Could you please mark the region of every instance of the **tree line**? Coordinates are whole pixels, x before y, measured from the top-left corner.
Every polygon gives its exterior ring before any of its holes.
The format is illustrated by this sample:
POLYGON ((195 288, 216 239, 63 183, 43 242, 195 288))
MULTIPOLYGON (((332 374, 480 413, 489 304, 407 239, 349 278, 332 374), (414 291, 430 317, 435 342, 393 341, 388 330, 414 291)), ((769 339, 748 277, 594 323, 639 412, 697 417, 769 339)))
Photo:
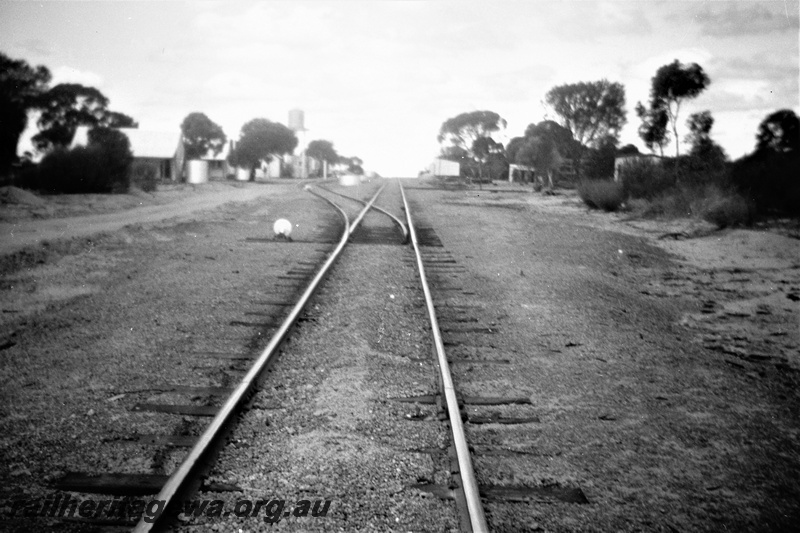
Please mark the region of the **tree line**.
MULTIPOLYGON (((139 125, 131 116, 109 109, 110 99, 96 88, 75 83, 62 83, 51 86, 52 76, 48 68, 42 65, 34 66, 21 59, 12 59, 0 51, 0 179, 9 176, 15 164, 24 163, 26 168, 22 185, 48 192, 117 192, 128 190, 133 158, 129 140, 118 128, 135 128, 139 125), (35 116, 38 131, 31 139, 36 152, 44 157, 38 166, 33 164, 33 154, 27 152, 21 161, 17 154, 19 139, 27 127, 30 116, 35 116), (69 149, 78 126, 88 126, 90 130, 86 146, 69 149)), ((295 133, 283 124, 264 118, 255 118, 244 124, 234 148, 227 156, 231 165, 252 170, 261 163, 294 152, 299 142, 295 133)), ((219 155, 228 141, 222 127, 201 112, 191 112, 181 123, 181 138, 187 160, 219 155)), ((305 154, 322 162, 342 167, 353 173, 363 173, 361 158, 340 156, 329 140, 314 140, 308 146, 305 154)))
MULTIPOLYGON (((679 129, 682 107, 686 101, 696 98, 710 85, 711 80, 701 66, 695 63, 684 64, 677 60, 658 68, 652 79, 648 104, 638 102, 635 109, 640 122, 637 133, 653 155, 659 155, 670 171, 665 174, 645 169, 640 183, 633 183, 632 188, 654 189, 642 193, 651 196, 677 186, 706 185, 735 189, 762 213, 771 209, 800 212, 800 180, 797 176, 799 147, 798 142, 799 119, 792 110, 781 110, 766 116, 758 128, 756 148, 753 153, 731 163, 722 147, 710 138, 714 120, 710 110, 693 113, 686 118, 688 153, 681 155, 679 129), (664 150, 673 141, 675 148, 675 157, 664 157, 664 150), (659 174, 660 180, 653 180, 651 174, 659 174)), ((609 180, 614 176, 615 158, 625 155, 639 155, 638 147, 631 144, 620 147, 619 135, 627 120, 625 90, 623 84, 605 80, 571 83, 554 87, 545 94, 544 102, 557 118, 529 125, 522 136, 511 138, 505 146, 492 137, 508 124, 498 113, 486 110, 463 113, 443 121, 437 139, 441 145, 440 158, 460 162, 462 177, 480 182, 507 178, 511 164, 534 170, 538 187, 553 188, 555 179, 566 161, 571 161, 578 182, 589 180, 609 180)))

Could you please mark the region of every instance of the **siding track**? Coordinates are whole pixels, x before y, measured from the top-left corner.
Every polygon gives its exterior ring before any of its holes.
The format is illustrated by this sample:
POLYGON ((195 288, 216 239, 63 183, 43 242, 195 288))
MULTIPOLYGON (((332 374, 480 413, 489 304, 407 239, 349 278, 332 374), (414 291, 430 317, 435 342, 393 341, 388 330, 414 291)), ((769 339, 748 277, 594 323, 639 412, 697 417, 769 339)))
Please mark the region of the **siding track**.
MULTIPOLYGON (((235 415, 241 410, 247 399, 251 396, 259 378, 272 359, 278 355, 281 346, 298 320, 305 307, 341 253, 351 235, 382 191, 382 186, 358 215, 352 223, 348 220, 347 213, 335 204, 307 187, 309 191, 332 205, 342 215, 344 222, 344 231, 336 247, 321 266, 271 338, 268 344, 224 403, 176 471, 169 478, 153 500, 165 502, 165 512, 160 515, 165 520, 170 519, 170 511, 196 488, 198 471, 202 468, 209 455, 213 453, 226 432, 226 428, 235 415)), ((142 518, 133 530, 137 533, 144 533, 162 528, 160 521, 148 521, 142 518)))

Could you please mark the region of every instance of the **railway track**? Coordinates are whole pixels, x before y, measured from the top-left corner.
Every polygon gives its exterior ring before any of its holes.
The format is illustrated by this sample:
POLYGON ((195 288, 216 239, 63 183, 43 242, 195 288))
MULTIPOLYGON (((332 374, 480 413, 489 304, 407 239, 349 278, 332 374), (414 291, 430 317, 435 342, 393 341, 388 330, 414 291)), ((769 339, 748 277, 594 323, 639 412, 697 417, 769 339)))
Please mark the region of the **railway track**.
MULTIPOLYGON (((437 446, 407 449, 402 452, 430 456, 434 473, 416 476, 416 483, 406 483, 405 490, 433 495, 445 505, 434 512, 453 515, 453 519, 443 518, 444 528, 464 531, 519 530, 521 523, 509 527, 511 512, 496 507, 545 500, 586 503, 581 489, 479 485, 480 470, 476 473, 473 456, 477 457, 482 470, 492 469, 492 457, 516 453, 469 443, 469 427, 483 424, 520 425, 539 421, 534 417, 483 416, 470 407, 530 405, 530 398, 482 397, 460 393, 456 383, 467 378, 461 371, 451 371, 450 365, 500 362, 448 353, 449 349, 459 353, 467 343, 480 347, 483 338, 498 331, 470 314, 474 306, 460 301, 475 294, 454 284, 465 268, 457 263, 398 184, 391 184, 385 208, 377 205, 385 184, 367 201, 326 187, 311 188, 309 192, 329 205, 325 209, 338 213, 339 223, 328 218, 316 227, 317 233, 289 243, 276 242, 269 236, 247 236, 242 240, 252 246, 310 246, 309 250, 293 258, 293 264, 266 295, 260 292, 254 302, 259 306, 241 320, 231 320, 230 327, 256 329, 248 345, 251 353, 226 350, 197 351, 193 354, 226 366, 222 380, 213 386, 172 385, 153 389, 173 401, 140 401, 133 406, 132 411, 183 418, 175 434, 151 434, 134 429, 132 440, 140 445, 161 447, 164 469, 173 464, 170 474, 70 472, 56 481, 54 488, 62 492, 111 496, 121 500, 145 497, 160 504, 157 512, 143 515, 133 529, 138 532, 165 530, 182 524, 175 521, 184 503, 199 493, 224 494, 243 490, 236 484, 221 482, 213 474, 217 458, 229 442, 235 442, 236 422, 260 403, 259 391, 276 386, 271 368, 288 339, 303 337, 318 324, 316 313, 310 309, 316 293, 350 243, 358 250, 411 243, 402 249, 402 268, 413 268, 418 282, 405 286, 418 320, 426 318, 425 337, 432 348, 432 358, 418 358, 418 363, 439 388, 414 395, 405 393, 388 396, 381 403, 414 407, 412 413, 404 413, 404 420, 443 421, 449 429, 437 446), (488 499, 502 518, 494 524, 483 508, 488 499), (420 413, 434 405, 435 418, 420 413), (192 403, 179 403, 180 395, 190 395, 192 403), (391 212, 405 212, 404 221, 391 212), (334 229, 340 233, 338 240, 333 237, 334 229)), ((88 528, 103 526, 130 528, 133 524, 124 520, 80 520, 69 523, 88 528)), ((375 188, 366 184, 363 193, 375 188)))
MULTIPOLYGON (((792 379, 739 374, 744 365, 701 348, 677 319, 686 308, 663 303, 639 288, 657 278, 675 284, 674 265, 638 239, 585 226, 585 217, 576 222, 509 195, 424 190, 425 182, 414 183, 403 200, 392 182, 372 206, 412 218, 416 246, 403 245, 404 234, 397 222, 372 208, 364 216, 335 265, 245 399, 215 451, 198 461, 198 471, 182 511, 167 519, 155 497, 249 370, 345 231, 344 218, 318 198, 290 184, 275 183, 259 203, 220 208, 189 221, 132 227, 79 244, 86 251, 57 254, 27 271, 6 270, 1 281, 33 296, 46 294, 48 274, 70 298, 32 313, 27 298, 4 302, 0 342, 3 401, 0 416, 0 531, 130 531, 141 511, 110 519, 107 512, 136 502, 157 504, 145 513, 165 519, 156 526, 189 532, 269 530, 277 522, 281 531, 469 531, 473 526, 449 421, 460 418, 488 531, 639 531, 791 529, 797 515, 796 498, 770 501, 761 496, 780 489, 793 496, 796 460, 769 452, 771 442, 789 443, 795 418, 775 410, 765 394, 780 391, 794 405, 792 379), (728 455, 702 453, 711 441, 734 447, 747 438, 753 443, 737 463, 728 455), (276 217, 294 222, 293 242, 274 240, 270 230, 276 217), (452 389, 435 375, 442 357, 451 367, 452 389), (429 324, 432 311, 439 325, 442 356, 429 324), (58 510, 77 501, 82 507, 67 518, 58 510), (756 405, 750 416, 728 406, 756 405), (424 267, 428 291, 419 283, 418 265, 424 267)), ((377 187, 363 182, 359 187, 316 189, 355 219, 377 187)))

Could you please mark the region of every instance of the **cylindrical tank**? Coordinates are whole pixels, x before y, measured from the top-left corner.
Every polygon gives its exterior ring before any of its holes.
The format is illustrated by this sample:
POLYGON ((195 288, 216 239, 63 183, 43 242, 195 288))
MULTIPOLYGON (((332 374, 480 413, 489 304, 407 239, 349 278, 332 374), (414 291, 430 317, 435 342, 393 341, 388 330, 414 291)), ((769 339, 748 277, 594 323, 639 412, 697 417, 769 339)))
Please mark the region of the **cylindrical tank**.
POLYGON ((208 161, 200 160, 189 160, 187 163, 187 182, 193 184, 207 183, 209 180, 209 166, 208 161))
POLYGON ((249 181, 251 173, 251 169, 247 168, 237 167, 235 176, 237 181, 249 181))
POLYGON ((343 174, 339 177, 339 184, 342 186, 354 186, 358 185, 359 181, 359 177, 352 174, 347 173, 343 174))
POLYGON ((288 128, 296 132, 305 130, 304 123, 304 114, 303 110, 297 109, 293 109, 289 111, 288 124, 288 128))

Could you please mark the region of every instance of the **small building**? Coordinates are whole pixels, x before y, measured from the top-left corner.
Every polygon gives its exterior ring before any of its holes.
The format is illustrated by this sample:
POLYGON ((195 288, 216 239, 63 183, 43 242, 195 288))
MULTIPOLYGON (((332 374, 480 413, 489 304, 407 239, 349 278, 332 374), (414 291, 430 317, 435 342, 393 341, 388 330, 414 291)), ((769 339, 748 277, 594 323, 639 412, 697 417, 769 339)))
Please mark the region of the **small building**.
POLYGON ((228 140, 223 146, 219 153, 215 154, 211 150, 200 159, 208 162, 209 174, 209 179, 216 180, 224 180, 235 174, 235 168, 228 162, 228 158, 234 146, 234 141, 228 140))
POLYGON ((431 175, 439 177, 456 177, 460 176, 460 164, 457 162, 439 158, 437 158, 428 166, 428 171, 431 175))
POLYGON ((279 156, 272 156, 270 161, 268 162, 262 160, 259 167, 256 168, 255 173, 255 179, 258 180, 262 179, 265 180, 277 179, 281 177, 283 166, 283 158, 279 156))
MULTIPOLYGON (((513 183, 517 177, 521 182, 526 183, 533 182, 537 177, 537 170, 535 166, 531 165, 513 164, 509 164, 508 177, 508 182, 513 183)), ((577 177, 576 167, 573 159, 559 156, 558 164, 554 169, 557 175, 560 180, 573 180, 577 177)))
MULTIPOLYGON (((134 159, 132 166, 133 175, 146 174, 153 174, 152 178, 159 180, 179 181, 183 174, 185 155, 180 131, 158 131, 135 128, 118 128, 128 137, 134 159)), ((76 130, 70 148, 88 145, 88 133, 91 127, 87 126, 79 126, 76 130)))
POLYGON ((508 179, 509 183, 513 183, 516 175, 518 176, 520 181, 524 183, 532 182, 535 176, 536 168, 529 165, 509 164, 508 179))
POLYGON ((616 182, 620 181, 620 175, 622 170, 627 166, 638 164, 644 164, 657 166, 662 164, 663 158, 653 154, 629 154, 631 155, 616 156, 614 163, 614 181, 616 182))

